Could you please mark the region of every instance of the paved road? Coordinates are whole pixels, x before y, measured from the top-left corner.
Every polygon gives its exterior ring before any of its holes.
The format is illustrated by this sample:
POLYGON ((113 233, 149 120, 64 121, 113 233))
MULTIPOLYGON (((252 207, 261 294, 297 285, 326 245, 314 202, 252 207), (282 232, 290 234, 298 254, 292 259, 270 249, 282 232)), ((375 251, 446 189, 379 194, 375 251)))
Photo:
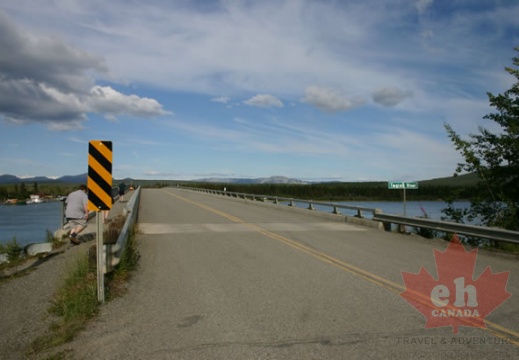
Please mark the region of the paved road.
POLYGON ((139 218, 141 263, 126 295, 105 305, 100 317, 70 345, 79 359, 363 359, 461 358, 496 359, 519 358, 519 346, 510 343, 519 335, 518 263, 515 259, 479 253, 475 274, 479 275, 488 264, 495 271, 511 271, 507 289, 514 295, 488 317, 492 324, 491 331, 462 326, 458 335, 453 335, 452 328, 425 329, 425 318, 398 294, 403 291, 402 271, 417 273, 422 265, 436 277, 433 248, 445 250, 446 242, 425 240, 415 236, 392 234, 362 226, 346 224, 292 211, 284 211, 247 202, 170 188, 143 190, 139 218))

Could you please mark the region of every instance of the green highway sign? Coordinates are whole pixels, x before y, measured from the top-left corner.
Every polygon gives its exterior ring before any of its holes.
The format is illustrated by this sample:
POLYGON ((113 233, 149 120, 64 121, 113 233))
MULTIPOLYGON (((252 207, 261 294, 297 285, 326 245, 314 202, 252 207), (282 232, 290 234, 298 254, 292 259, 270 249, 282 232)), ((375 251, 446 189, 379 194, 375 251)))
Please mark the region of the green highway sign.
POLYGON ((418 189, 418 182, 388 182, 388 189, 418 189))

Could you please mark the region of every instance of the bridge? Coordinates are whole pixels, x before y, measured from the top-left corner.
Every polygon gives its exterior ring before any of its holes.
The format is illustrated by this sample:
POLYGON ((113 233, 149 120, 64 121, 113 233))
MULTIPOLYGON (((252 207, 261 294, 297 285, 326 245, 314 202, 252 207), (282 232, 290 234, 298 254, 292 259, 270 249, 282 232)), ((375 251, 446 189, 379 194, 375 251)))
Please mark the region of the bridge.
POLYGON ((224 197, 176 188, 142 189, 138 222, 139 234, 137 239, 141 255, 140 266, 125 296, 105 304, 98 319, 71 344, 79 358, 140 359, 356 359, 467 358, 494 359, 519 357, 519 303, 517 299, 519 266, 516 258, 479 251, 473 277, 478 277, 488 265, 495 272, 511 271, 506 290, 514 295, 486 317, 486 329, 462 326, 456 335, 450 327, 425 329, 426 319, 399 295, 405 290, 401 272, 418 273, 423 265, 435 278, 437 273, 433 249, 444 251, 449 243, 441 240, 428 240, 415 236, 383 231, 378 228, 343 221, 341 216, 316 216, 316 212, 300 211, 240 198, 224 197))

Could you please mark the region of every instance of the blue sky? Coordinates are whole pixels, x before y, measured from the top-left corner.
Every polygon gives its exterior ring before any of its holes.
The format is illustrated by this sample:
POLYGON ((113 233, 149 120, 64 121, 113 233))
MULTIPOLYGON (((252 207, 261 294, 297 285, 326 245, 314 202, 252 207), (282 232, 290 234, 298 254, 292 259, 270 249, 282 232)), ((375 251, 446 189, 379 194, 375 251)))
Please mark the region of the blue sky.
POLYGON ((503 70, 515 55, 514 47, 519 45, 519 2, 512 0, 371 0, 359 1, 293 0, 151 1, 0 0, 0 174, 55 177, 87 173, 89 140, 109 140, 113 142, 113 178, 158 179, 193 179, 211 177, 263 177, 279 175, 306 180, 379 181, 420 180, 450 176, 461 159, 447 137, 443 123, 448 123, 463 136, 476 132, 480 124, 497 131, 483 116, 491 112, 486 92, 500 93, 509 88, 515 80, 503 70))

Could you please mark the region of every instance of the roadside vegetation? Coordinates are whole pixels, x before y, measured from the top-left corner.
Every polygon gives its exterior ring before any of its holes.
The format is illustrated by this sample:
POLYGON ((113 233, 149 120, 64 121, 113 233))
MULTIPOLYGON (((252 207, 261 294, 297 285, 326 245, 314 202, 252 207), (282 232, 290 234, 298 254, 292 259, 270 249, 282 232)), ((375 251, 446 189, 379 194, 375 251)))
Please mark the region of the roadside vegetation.
MULTIPOLYGON (((97 297, 97 273, 96 266, 87 255, 80 257, 60 288, 56 293, 49 309, 49 314, 54 320, 49 328, 47 333, 39 337, 32 343, 27 351, 27 355, 30 356, 44 352, 51 354, 53 348, 71 341, 85 327, 88 322, 98 314, 100 306, 97 297)), ((105 276, 105 293, 107 302, 121 295, 126 291, 126 284, 132 273, 137 267, 139 256, 136 244, 136 226, 130 233, 119 264, 113 271, 105 276)), ((66 351, 47 356, 47 359, 68 359, 70 354, 66 351)), ((107 240, 119 234, 121 229, 115 230, 112 225, 106 234, 107 240)), ((114 222, 122 228, 123 222, 114 222)))
MULTIPOLYGON (((496 110, 483 118, 489 121, 491 126, 500 129, 494 132, 482 126, 478 127, 478 133, 469 135, 467 139, 462 138, 450 125, 444 124, 448 135, 455 147, 463 157, 464 162, 457 165, 456 174, 470 172, 476 174, 480 180, 477 185, 477 196, 471 197, 471 208, 464 210, 455 208, 451 205, 448 210, 448 214, 452 220, 460 222, 477 218, 481 220, 482 224, 489 227, 499 227, 519 232, 519 86, 519 56, 515 56, 512 61, 516 68, 506 67, 506 72, 515 77, 516 81, 511 88, 500 94, 487 93, 491 107, 496 110)), ((519 46, 514 49, 519 55, 519 46)))
POLYGON ((3 244, 0 243, 0 256, 2 256, 2 261, 0 261, 0 274, 6 269, 16 267, 22 264, 25 260, 23 254, 23 249, 17 241, 15 236, 12 240, 7 242, 3 244))

